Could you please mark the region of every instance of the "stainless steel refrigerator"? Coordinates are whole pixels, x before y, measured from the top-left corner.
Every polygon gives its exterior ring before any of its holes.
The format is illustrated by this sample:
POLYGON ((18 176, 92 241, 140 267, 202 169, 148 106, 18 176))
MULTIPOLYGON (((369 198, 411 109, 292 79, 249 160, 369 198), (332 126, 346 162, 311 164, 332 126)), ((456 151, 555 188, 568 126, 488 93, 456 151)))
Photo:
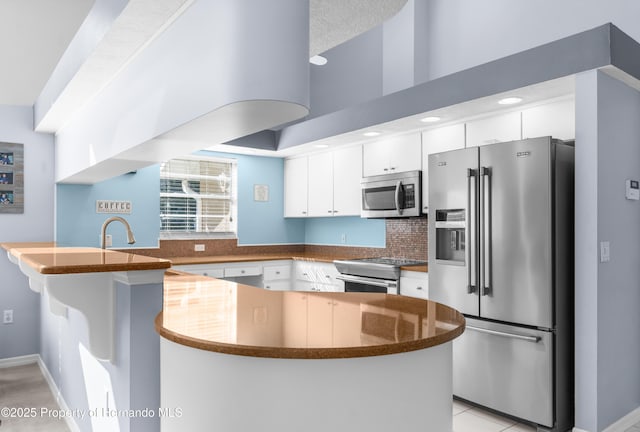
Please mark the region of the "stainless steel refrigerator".
POLYGON ((509 415, 538 424, 538 430, 567 431, 573 426, 573 215, 574 147, 549 136, 445 152, 429 156, 429 220, 428 224, 430 299, 455 307, 466 316, 466 331, 453 343, 454 371, 453 391, 455 396, 509 415))

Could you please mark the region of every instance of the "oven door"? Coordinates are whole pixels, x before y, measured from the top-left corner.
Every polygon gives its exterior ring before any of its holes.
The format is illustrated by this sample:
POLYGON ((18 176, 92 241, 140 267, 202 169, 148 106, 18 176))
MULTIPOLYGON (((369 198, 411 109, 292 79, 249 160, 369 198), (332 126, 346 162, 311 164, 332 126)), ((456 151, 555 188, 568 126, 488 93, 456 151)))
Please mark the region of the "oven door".
POLYGON ((370 292, 392 294, 398 294, 398 280, 391 280, 371 278, 360 276, 356 276, 344 274, 341 274, 336 278, 345 282, 345 292, 370 292))

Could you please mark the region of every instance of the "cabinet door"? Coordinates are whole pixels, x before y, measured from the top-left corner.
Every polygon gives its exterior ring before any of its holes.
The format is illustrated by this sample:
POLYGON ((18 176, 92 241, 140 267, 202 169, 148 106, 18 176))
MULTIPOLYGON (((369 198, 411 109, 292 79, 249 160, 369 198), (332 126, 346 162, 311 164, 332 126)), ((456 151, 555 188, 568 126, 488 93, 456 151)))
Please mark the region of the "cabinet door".
POLYGON ((428 279, 425 273, 425 277, 416 276, 418 277, 401 277, 400 282, 400 294, 406 296, 424 299, 428 299, 428 279))
POLYGON ((333 327, 332 323, 333 317, 333 308, 331 299, 321 295, 316 295, 308 294, 308 312, 307 341, 308 347, 327 347, 332 345, 333 331, 333 327))
POLYGON ((361 322, 360 303, 339 302, 333 299, 333 347, 340 347, 359 346, 361 343, 361 322))
POLYGON ((425 213, 428 209, 428 155, 453 150, 461 149, 465 147, 465 124, 456 124, 454 125, 423 131, 422 140, 422 196, 423 210, 425 213))
POLYGON ((363 173, 365 177, 390 173, 417 170, 421 169, 421 133, 417 133, 393 137, 370 143, 364 144, 363 149, 363 173))
POLYGON ((521 139, 521 112, 513 112, 467 122, 466 126, 466 147, 474 147, 501 142, 517 140, 521 139))
POLYGON ((355 146, 337 150, 333 154, 333 210, 335 216, 359 216, 361 208, 361 192, 362 166, 362 146, 355 146))
POLYGON ((391 163, 389 167, 389 172, 401 172, 412 171, 421 169, 422 153, 421 143, 422 139, 420 133, 405 135, 393 140, 391 144, 391 163))
POLYGON ((324 217, 333 215, 333 160, 332 153, 329 152, 308 156, 308 215, 311 217, 324 217))
POLYGON ((307 348, 307 307, 308 295, 305 293, 295 293, 286 293, 283 297, 283 326, 284 330, 283 335, 285 346, 299 348, 307 348))
POLYGON ((284 213, 285 217, 303 217, 307 216, 308 176, 308 162, 307 157, 292 159, 285 159, 284 164, 285 198, 285 208, 284 213))
POLYGON ((575 139, 575 101, 571 99, 551 103, 527 109, 522 112, 522 131, 523 139, 547 136, 564 140, 575 139))
POLYGON ((363 145, 363 174, 365 177, 384 174, 389 171, 391 148, 390 140, 382 140, 379 141, 367 143, 363 145))

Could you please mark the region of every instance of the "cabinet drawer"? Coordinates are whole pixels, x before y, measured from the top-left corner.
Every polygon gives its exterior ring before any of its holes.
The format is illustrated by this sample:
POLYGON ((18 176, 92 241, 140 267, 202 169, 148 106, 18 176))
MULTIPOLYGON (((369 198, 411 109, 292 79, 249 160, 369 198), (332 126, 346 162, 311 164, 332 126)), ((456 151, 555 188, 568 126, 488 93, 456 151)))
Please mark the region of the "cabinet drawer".
POLYGON ((275 281, 265 281, 264 284, 264 289, 272 290, 277 291, 287 291, 291 290, 291 282, 287 280, 279 280, 275 281))
POLYGON ((243 266, 241 267, 228 267, 224 269, 224 277, 230 277, 251 276, 262 275, 262 268, 259 266, 243 266))
POLYGON ((290 266, 286 265, 281 266, 274 266, 264 267, 264 281, 271 280, 289 279, 291 274, 290 266))
POLYGON ((400 294, 402 295, 424 299, 428 299, 428 279, 405 277, 401 277, 400 282, 400 294))
POLYGON ((187 265, 185 266, 172 266, 177 270, 183 271, 189 273, 201 275, 216 278, 224 278, 224 269, 221 267, 208 267, 205 265, 187 265))

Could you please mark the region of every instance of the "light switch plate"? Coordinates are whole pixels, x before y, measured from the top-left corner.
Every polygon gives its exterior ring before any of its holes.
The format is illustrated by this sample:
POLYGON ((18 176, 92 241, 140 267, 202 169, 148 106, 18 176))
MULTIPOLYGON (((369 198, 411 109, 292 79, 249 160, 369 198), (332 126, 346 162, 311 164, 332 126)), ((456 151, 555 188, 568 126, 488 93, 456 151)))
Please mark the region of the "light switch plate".
POLYGON ((602 241, 600 244, 600 262, 609 262, 610 260, 610 242, 608 241, 602 241))
POLYGON ((202 252, 205 251, 205 245, 203 244, 195 244, 194 249, 194 251, 198 252, 202 252))

